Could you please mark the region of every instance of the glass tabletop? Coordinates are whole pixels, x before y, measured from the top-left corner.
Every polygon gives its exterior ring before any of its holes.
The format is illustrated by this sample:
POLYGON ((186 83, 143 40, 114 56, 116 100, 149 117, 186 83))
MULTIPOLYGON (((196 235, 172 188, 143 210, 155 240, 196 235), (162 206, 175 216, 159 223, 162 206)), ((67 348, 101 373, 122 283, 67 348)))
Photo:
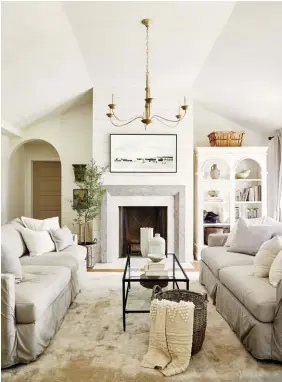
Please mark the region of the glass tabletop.
POLYGON ((144 280, 144 278, 152 280, 171 280, 184 281, 189 280, 184 269, 175 255, 170 253, 166 255, 168 256, 159 263, 153 263, 156 264, 165 264, 165 275, 158 275, 163 272, 154 271, 155 275, 151 275, 149 276, 145 275, 145 270, 146 266, 152 262, 149 258, 145 258, 140 256, 136 256, 128 255, 127 257, 126 264, 123 276, 123 279, 127 281, 137 281, 144 280))

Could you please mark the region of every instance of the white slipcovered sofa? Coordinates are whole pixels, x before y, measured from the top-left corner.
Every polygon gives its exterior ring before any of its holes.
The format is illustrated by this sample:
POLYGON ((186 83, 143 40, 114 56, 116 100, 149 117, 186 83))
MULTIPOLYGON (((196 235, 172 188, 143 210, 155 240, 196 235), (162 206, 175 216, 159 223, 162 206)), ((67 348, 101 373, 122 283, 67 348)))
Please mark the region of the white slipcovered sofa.
POLYGON ((45 253, 39 256, 30 257, 20 232, 21 226, 20 220, 17 219, 1 227, 2 245, 1 251, 8 250, 19 258, 22 266, 23 278, 20 283, 16 283, 14 274, 1 274, 1 357, 2 369, 18 363, 27 363, 33 361, 44 351, 59 328, 69 307, 81 288, 81 281, 86 273, 86 248, 80 246, 75 243, 62 251, 45 253))

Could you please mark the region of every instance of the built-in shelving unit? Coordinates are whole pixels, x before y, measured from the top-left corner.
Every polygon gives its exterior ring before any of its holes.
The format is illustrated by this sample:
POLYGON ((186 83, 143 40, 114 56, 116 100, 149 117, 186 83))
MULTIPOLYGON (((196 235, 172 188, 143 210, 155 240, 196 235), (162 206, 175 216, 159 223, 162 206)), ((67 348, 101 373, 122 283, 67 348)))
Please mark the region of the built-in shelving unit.
POLYGON ((195 206, 195 249, 197 257, 199 260, 201 249, 207 244, 205 241, 205 230, 210 229, 219 230, 223 232, 228 232, 235 223, 238 217, 253 218, 268 214, 267 213, 267 147, 200 147, 195 150, 196 159, 195 190, 196 201, 195 206), (214 223, 208 223, 204 221, 204 211, 209 212, 213 212, 219 216, 214 223), (218 179, 212 179, 210 174, 211 168, 215 163, 220 171, 220 175, 218 179), (247 179, 237 179, 236 174, 246 170, 250 170, 247 179), (210 196, 209 191, 216 191, 216 197, 210 196))

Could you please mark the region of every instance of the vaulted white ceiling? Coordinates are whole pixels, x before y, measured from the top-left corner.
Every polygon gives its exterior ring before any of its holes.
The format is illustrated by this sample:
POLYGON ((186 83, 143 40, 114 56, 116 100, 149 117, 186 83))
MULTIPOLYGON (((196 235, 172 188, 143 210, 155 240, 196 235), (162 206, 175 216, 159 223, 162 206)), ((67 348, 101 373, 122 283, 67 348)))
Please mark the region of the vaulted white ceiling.
POLYGON ((96 94, 106 104, 106 95, 114 94, 130 102, 144 99, 145 42, 145 28, 139 23, 142 18, 151 18, 153 22, 150 32, 150 64, 152 93, 160 107, 166 97, 177 103, 179 96, 185 94, 222 115, 255 128, 272 129, 282 126, 282 22, 282 3, 267 2, 250 2, 244 3, 222 2, 74 2, 2 2, 2 119, 18 127, 23 127, 93 87, 96 94))

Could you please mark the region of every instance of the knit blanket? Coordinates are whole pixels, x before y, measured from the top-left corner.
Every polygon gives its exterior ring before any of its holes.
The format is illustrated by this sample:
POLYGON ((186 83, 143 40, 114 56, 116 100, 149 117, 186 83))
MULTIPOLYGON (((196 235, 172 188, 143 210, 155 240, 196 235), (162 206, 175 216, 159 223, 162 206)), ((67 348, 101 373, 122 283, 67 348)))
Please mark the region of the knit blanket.
POLYGON ((178 374, 186 370, 190 362, 193 336, 194 303, 190 302, 180 301, 179 303, 166 300, 160 300, 154 299, 151 304, 150 315, 151 324, 150 329, 149 348, 141 363, 141 367, 152 368, 157 368, 166 376, 170 376, 178 374))

